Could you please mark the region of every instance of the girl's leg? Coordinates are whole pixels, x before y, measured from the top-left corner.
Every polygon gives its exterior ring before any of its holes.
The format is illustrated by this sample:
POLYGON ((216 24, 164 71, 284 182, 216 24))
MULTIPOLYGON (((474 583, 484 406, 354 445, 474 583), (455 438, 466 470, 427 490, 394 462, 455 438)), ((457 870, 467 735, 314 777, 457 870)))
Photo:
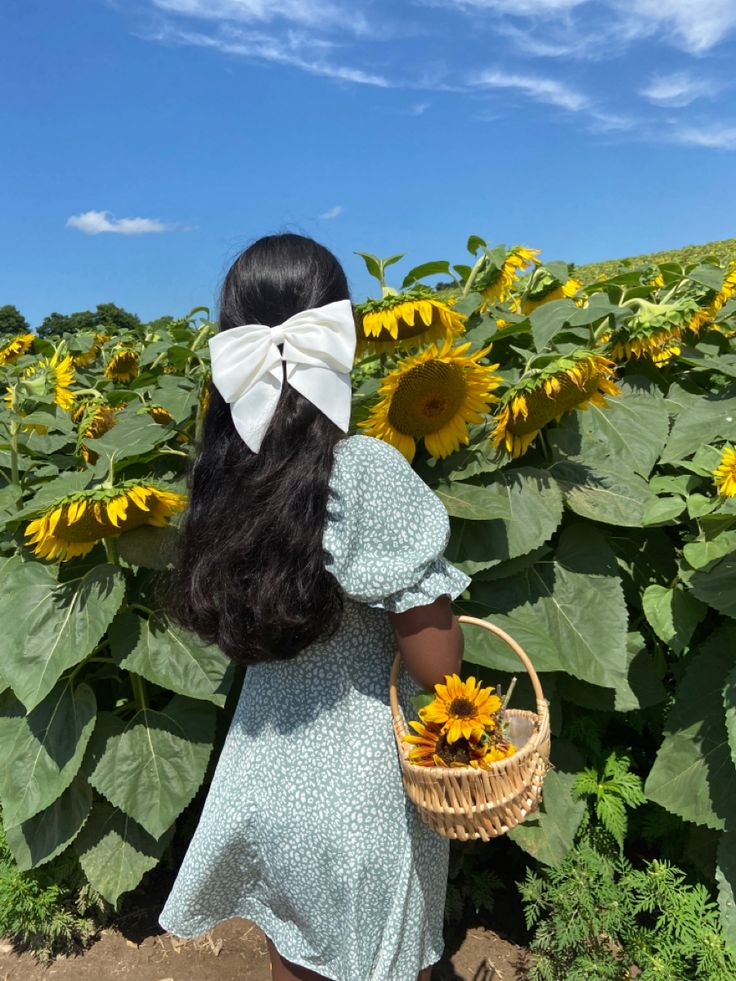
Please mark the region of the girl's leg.
POLYGON ((271 962, 272 976, 272 981, 325 981, 322 975, 283 959, 270 939, 266 937, 271 962))

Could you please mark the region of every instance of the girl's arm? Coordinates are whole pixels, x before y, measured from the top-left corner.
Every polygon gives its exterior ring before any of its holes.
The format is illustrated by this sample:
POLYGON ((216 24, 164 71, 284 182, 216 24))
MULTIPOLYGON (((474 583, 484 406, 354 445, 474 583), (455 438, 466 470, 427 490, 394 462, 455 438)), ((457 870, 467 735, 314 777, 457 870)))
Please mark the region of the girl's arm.
POLYGON ((416 682, 425 689, 431 690, 435 684, 443 682, 445 675, 459 672, 464 648, 464 637, 460 626, 452 610, 449 595, 442 595, 430 604, 416 607, 401 613, 388 613, 403 661, 416 682))

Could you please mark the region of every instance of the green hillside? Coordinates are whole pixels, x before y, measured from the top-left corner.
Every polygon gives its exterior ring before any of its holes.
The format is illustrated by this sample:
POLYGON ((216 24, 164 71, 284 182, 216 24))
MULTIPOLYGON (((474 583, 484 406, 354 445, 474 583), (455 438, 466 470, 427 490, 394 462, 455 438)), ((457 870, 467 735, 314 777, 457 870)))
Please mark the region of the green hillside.
POLYGON ((576 267, 574 275, 586 284, 593 282, 598 279, 611 277, 629 267, 642 266, 653 263, 677 262, 684 264, 696 262, 708 256, 715 256, 721 261, 736 260, 736 238, 732 238, 699 245, 690 245, 679 249, 593 263, 576 267))

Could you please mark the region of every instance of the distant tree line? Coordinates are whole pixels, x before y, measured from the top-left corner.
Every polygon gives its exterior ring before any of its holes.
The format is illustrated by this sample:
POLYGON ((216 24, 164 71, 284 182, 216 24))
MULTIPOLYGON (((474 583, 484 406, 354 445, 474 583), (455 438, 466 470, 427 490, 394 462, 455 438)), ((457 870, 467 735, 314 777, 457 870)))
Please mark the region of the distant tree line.
MULTIPOLYGON (((98 304, 95 311, 86 310, 68 314, 53 312, 46 316, 35 332, 40 337, 57 336, 65 332, 93 331, 103 329, 110 334, 134 328, 142 323, 139 317, 112 303, 98 304)), ((33 331, 28 322, 15 306, 8 304, 0 307, 0 337, 12 336, 33 331)), ((153 323, 170 323, 173 318, 166 316, 153 323)))

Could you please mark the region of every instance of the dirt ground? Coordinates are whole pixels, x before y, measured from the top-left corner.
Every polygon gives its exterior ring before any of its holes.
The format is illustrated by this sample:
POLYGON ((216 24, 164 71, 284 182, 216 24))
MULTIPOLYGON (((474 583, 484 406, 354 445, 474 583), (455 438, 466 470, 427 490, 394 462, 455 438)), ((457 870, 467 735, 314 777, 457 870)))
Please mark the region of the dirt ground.
MULTIPOLYGON (((150 935, 127 937, 115 927, 103 930, 98 941, 81 956, 57 958, 48 968, 41 967, 29 953, 17 955, 10 944, 0 941, 0 981, 117 981, 124 978, 133 981, 270 981, 269 961, 263 936, 256 926, 246 920, 232 919, 193 941, 180 941, 168 934, 147 931, 150 935)), ((521 981, 524 977, 525 950, 479 926, 469 929, 457 950, 448 945, 445 958, 433 973, 433 981, 521 981)))

